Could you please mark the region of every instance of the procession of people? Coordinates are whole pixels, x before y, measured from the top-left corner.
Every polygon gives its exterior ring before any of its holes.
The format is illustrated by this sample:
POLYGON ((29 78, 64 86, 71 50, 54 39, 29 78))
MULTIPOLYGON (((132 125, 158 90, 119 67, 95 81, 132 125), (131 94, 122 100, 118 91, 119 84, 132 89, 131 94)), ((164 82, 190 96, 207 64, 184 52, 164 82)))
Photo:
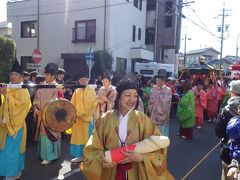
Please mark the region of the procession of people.
MULTIPOLYGON (((70 131, 70 153, 72 157, 71 163, 82 163, 84 176, 88 179, 108 179, 115 180, 151 179, 168 180, 174 179, 167 167, 167 146, 161 146, 162 138, 169 140, 169 131, 170 113, 173 106, 172 99, 180 89, 183 93, 177 105, 176 117, 179 122, 179 137, 188 140, 194 139, 194 127, 200 130, 204 127, 205 121, 217 124, 216 133, 221 138, 225 138, 224 142, 225 146, 230 138, 226 131, 228 122, 233 117, 239 116, 238 106, 239 102, 240 86, 239 80, 231 82, 230 87, 231 96, 224 110, 220 115, 228 115, 228 120, 219 121, 218 111, 226 90, 223 81, 219 84, 211 71, 208 76, 204 74, 191 75, 190 85, 186 85, 187 80, 170 78, 163 74, 158 74, 152 79, 147 79, 137 76, 133 79, 125 77, 112 84, 112 75, 108 72, 98 76, 95 90, 89 83, 88 72, 79 72, 75 82, 71 81, 64 69, 60 68, 54 63, 48 63, 42 75, 35 71, 30 73, 24 72, 18 61, 15 61, 10 71, 10 85, 26 85, 31 84, 28 89, 19 86, 15 88, 6 84, 0 83, 0 175, 6 179, 17 179, 21 177, 21 173, 24 169, 24 164, 26 141, 38 141, 38 154, 42 161, 42 166, 51 166, 52 161, 56 161, 61 155, 61 139, 66 130, 70 131), (149 145, 147 153, 137 150, 134 144, 144 141, 153 137, 157 137, 161 148, 149 145), (58 105, 50 106, 60 100, 66 100, 70 105, 71 111, 67 108, 58 105), (111 154, 110 160, 106 156, 106 151, 120 149, 117 153, 111 154), (49 111, 51 116, 46 115, 49 111), (68 123, 68 127, 64 126, 68 123), (56 130, 58 126, 60 130, 56 130)), ((228 162, 224 160, 223 167, 225 174, 225 178, 235 176, 238 168, 238 157, 229 156, 228 162)))

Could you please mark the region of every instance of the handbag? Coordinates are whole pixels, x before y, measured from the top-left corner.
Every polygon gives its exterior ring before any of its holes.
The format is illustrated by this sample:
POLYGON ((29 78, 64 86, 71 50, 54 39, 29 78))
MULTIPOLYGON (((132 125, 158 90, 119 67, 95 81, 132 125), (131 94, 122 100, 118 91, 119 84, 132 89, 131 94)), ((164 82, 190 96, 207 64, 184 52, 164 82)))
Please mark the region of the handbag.
POLYGON ((220 156, 221 160, 225 162, 225 163, 229 165, 231 162, 231 158, 229 154, 230 154, 230 150, 226 145, 222 145, 221 149, 220 150, 220 156))

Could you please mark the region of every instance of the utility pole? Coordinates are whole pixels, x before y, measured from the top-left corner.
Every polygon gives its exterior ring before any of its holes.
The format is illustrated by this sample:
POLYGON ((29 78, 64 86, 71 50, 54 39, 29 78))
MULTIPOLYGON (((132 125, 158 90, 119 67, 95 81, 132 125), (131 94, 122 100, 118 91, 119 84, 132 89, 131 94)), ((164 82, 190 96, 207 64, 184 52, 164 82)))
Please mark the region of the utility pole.
POLYGON ((238 42, 240 34, 238 34, 237 39, 236 46, 236 50, 235 63, 237 63, 238 57, 238 51, 239 47, 238 46, 238 42))
POLYGON ((39 28, 40 25, 40 21, 39 23, 40 19, 40 11, 39 7, 40 9, 39 4, 39 0, 37 0, 37 49, 39 49, 39 46, 40 42, 39 44, 40 38, 40 26, 39 28))
POLYGON ((222 16, 221 32, 221 41, 220 56, 220 61, 219 70, 221 70, 222 62, 223 47, 224 36, 225 28, 225 17, 229 16, 229 14, 225 14, 227 13, 225 12, 230 10, 226 10, 225 7, 225 3, 223 3, 222 15, 221 13, 219 16, 222 16))
POLYGON ((185 68, 186 66, 186 41, 187 35, 185 33, 184 44, 184 64, 183 64, 185 68))

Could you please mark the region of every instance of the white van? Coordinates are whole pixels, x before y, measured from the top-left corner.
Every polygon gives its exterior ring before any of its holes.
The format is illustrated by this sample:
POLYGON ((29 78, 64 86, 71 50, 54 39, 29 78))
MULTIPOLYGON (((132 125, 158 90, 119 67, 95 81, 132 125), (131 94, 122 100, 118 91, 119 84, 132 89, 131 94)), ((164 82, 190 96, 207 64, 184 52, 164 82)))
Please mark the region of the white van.
POLYGON ((135 65, 135 73, 136 71, 139 75, 143 75, 145 77, 149 77, 151 78, 157 74, 159 69, 159 64, 156 62, 142 63, 138 63, 138 61, 135 65))

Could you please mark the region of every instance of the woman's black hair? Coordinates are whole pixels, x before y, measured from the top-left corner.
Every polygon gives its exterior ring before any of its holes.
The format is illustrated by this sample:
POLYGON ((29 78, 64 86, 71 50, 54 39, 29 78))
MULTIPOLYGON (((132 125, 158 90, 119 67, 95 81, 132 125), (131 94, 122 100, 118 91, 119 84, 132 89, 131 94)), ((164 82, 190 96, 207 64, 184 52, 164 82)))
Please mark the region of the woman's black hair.
POLYGON ((117 86, 116 91, 117 89, 117 95, 115 100, 114 109, 115 110, 119 110, 119 101, 123 91, 129 89, 136 89, 138 95, 136 105, 134 109, 135 111, 138 108, 139 104, 139 95, 138 88, 137 84, 129 81, 123 81, 117 86))

